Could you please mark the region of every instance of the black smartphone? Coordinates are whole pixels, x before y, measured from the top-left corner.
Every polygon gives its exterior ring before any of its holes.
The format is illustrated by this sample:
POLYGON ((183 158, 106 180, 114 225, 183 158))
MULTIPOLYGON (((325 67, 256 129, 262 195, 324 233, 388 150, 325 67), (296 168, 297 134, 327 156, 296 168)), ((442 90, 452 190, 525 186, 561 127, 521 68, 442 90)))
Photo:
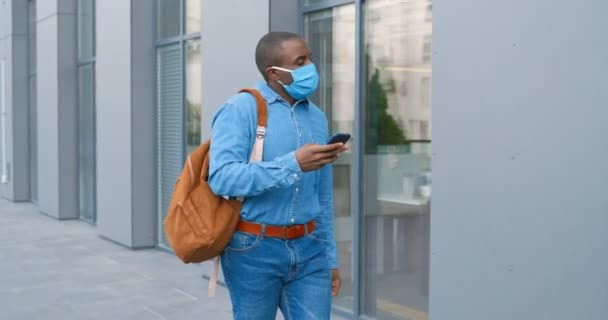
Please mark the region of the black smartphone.
POLYGON ((352 134, 344 133, 336 133, 329 139, 328 144, 332 144, 340 142, 344 144, 350 139, 351 135, 352 134))

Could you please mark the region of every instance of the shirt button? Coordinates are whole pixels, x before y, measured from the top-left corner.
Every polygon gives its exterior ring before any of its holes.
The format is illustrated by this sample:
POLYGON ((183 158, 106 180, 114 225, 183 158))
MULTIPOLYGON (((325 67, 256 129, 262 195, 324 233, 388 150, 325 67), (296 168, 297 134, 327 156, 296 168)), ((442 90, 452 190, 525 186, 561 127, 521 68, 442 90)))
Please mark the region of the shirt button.
POLYGON ((291 223, 295 222, 295 218, 292 217, 290 221, 291 223))
POLYGON ((298 175, 297 173, 296 173, 294 173, 294 177, 296 177, 297 179, 298 175))
POLYGON ((297 188, 296 187, 295 192, 299 192, 299 188, 297 188))

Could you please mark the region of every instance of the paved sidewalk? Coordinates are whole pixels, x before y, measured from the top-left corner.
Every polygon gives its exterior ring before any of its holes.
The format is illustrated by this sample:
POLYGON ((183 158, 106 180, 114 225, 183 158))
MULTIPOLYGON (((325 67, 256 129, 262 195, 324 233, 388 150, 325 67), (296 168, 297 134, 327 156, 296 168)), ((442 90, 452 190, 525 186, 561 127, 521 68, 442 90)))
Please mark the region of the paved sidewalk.
MULTIPOLYGON (((79 220, 59 221, 38 212, 36 206, 28 203, 13 203, 0 198, 0 319, 5 320, 139 320, 215 320, 232 319, 231 305, 226 287, 218 286, 216 298, 207 298, 208 281, 202 277, 204 265, 185 265, 174 256, 157 249, 131 250, 99 237, 95 227, 79 220)), ((344 320, 341 316, 331 315, 333 320, 344 320)), ((283 319, 279 311, 276 319, 283 319)))
POLYGON ((226 288, 219 286, 216 298, 212 299, 206 297, 207 281, 201 277, 201 266, 184 265, 176 257, 156 249, 133 251, 100 238, 97 234, 95 227, 80 221, 59 221, 38 213, 36 207, 30 204, 16 204, 0 199, 0 319, 12 320, 31 319, 91 320, 100 319, 143 319, 147 320, 166 319, 186 320, 191 319, 232 319, 230 303, 226 288))

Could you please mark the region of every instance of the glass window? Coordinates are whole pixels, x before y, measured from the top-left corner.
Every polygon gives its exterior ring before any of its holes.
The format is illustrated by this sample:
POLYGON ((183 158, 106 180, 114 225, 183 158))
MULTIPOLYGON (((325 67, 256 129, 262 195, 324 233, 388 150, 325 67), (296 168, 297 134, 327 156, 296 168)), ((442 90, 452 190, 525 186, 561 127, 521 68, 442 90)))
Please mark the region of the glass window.
POLYGON ((157 0, 157 23, 158 27, 157 34, 159 39, 163 39, 178 36, 181 34, 180 24, 181 24, 181 0, 157 0))
POLYGON ((162 229, 162 221, 165 219, 176 179, 180 174, 184 161, 184 111, 183 88, 183 67, 181 43, 180 42, 158 48, 157 52, 157 107, 158 113, 157 132, 158 136, 157 143, 157 149, 159 214, 159 241, 161 246, 169 247, 165 233, 162 229))
POLYGON ((363 3, 363 80, 363 125, 364 137, 363 178, 361 182, 363 189, 361 231, 361 313, 371 318, 386 319, 427 319, 428 303, 430 198, 431 194, 431 156, 430 152, 431 128, 431 63, 432 16, 428 11, 431 7, 431 0, 368 0, 363 3))
POLYGON ((201 0, 157 0, 157 19, 159 39, 164 40, 157 46, 157 121, 158 138, 157 153, 158 192, 159 202, 158 206, 159 228, 159 245, 164 247, 169 248, 162 226, 173 190, 175 180, 181 171, 186 155, 195 150, 201 144, 201 50, 200 46, 201 0))
MULTIPOLYGON (((355 16, 354 3, 305 15, 305 36, 312 52, 314 62, 317 66, 321 79, 319 88, 311 98, 327 115, 331 133, 343 132, 352 134, 354 127, 354 88, 355 16)), ((353 149, 340 157, 334 165, 334 198, 336 238, 340 263, 340 272, 343 279, 342 293, 335 299, 334 304, 352 310, 354 298, 352 281, 353 219, 351 208, 351 194, 353 194, 353 166, 353 149)), ((353 137, 350 141, 355 141, 358 137, 353 137)))
POLYGON ((79 60, 87 60, 93 58, 95 54, 94 51, 95 50, 94 46, 95 42, 94 35, 95 35, 94 28, 95 21, 94 20, 94 0, 78 0, 78 13, 77 20, 78 26, 77 30, 78 36, 78 56, 79 60))
POLYGON ((78 68, 78 108, 79 146, 79 197, 80 215, 82 219, 91 222, 95 222, 95 86, 94 63, 89 63, 78 68))
POLYGON ((194 33, 196 32, 200 32, 201 24, 201 0, 187 0, 186 5, 186 34, 194 33))
POLYGON ((328 1, 329 0, 305 0, 304 3, 304 5, 309 5, 316 4, 328 1))
POLYGON ((188 154, 195 150, 201 143, 201 67, 200 40, 187 40, 185 47, 185 53, 186 97, 185 101, 186 105, 186 152, 188 154))

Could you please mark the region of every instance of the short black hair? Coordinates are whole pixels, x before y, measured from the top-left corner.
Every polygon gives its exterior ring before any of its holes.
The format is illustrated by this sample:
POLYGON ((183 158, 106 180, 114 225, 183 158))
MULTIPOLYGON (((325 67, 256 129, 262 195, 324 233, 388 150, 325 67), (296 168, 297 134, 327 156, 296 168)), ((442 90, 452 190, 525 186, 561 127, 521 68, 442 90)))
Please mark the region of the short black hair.
POLYGON ((275 66, 281 63, 279 55, 279 49, 283 42, 294 39, 303 39, 300 35, 289 32, 270 32, 261 38, 256 46, 255 57, 256 64, 258 69, 266 81, 265 70, 270 67, 275 66))

